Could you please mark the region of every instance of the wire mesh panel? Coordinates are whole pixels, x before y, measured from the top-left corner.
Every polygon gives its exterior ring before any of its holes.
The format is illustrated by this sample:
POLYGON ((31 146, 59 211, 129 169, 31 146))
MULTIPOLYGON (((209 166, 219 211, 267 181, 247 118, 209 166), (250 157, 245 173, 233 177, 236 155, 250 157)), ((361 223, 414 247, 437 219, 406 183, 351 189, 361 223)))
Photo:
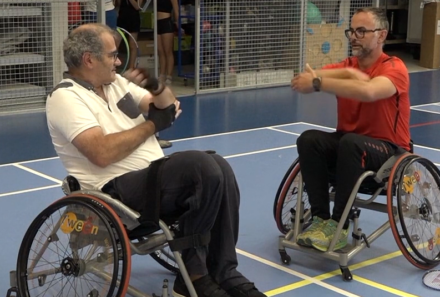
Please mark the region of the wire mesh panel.
POLYGON ((91 17, 85 16, 83 8, 84 4, 91 1, 78 1, 52 0, 40 1, 36 0, 8 1, 0 0, 0 113, 7 112, 39 109, 44 107, 47 95, 62 78, 62 73, 65 69, 62 51, 62 43, 71 29, 82 23, 94 21, 91 17))
POLYGON ((300 1, 284 0, 265 1, 261 0, 202 0, 200 4, 200 66, 199 89, 218 89, 251 87, 290 82, 294 69, 298 69, 299 65, 300 49, 301 5, 300 1))
POLYGON ((238 88, 252 88, 283 84, 287 85, 295 73, 303 70, 305 63, 309 63, 313 68, 319 68, 326 64, 337 62, 345 58, 349 53, 349 45, 343 31, 349 27, 351 17, 357 8, 374 6, 374 0, 265 0, 200 0, 200 13, 199 90, 220 90, 238 88))

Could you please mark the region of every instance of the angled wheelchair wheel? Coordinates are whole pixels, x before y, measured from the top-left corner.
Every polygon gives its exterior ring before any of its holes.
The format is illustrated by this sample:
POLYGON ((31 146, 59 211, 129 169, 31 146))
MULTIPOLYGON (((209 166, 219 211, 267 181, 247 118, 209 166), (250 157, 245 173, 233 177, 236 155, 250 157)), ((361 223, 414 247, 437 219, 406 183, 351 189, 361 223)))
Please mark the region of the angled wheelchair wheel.
MULTIPOLYGON (((281 182, 276 195, 274 203, 274 216, 278 228, 281 233, 286 234, 291 229, 295 219, 298 194, 300 167, 299 161, 297 158, 287 171, 281 182)), ((311 221, 311 216, 310 205, 308 199, 307 193, 304 189, 301 198, 304 205, 304 211, 303 215, 305 219, 303 225, 303 229, 308 227, 311 221)))
POLYGON ((123 225, 116 213, 106 203, 92 196, 78 194, 67 196, 55 202, 40 213, 34 220, 28 229, 23 239, 19 252, 17 264, 17 283, 20 296, 58 296, 62 295, 83 296, 126 296, 131 268, 131 255, 129 241, 123 225))
POLYGON ((440 263, 440 172, 434 164, 428 160, 424 158, 412 155, 407 155, 401 157, 396 163, 391 171, 387 193, 388 205, 388 214, 393 235, 404 257, 412 264, 421 269, 431 269, 440 263))
POLYGON ((155 260, 155 261, 166 269, 173 273, 178 274, 180 270, 172 252, 169 247, 168 247, 161 249, 154 252, 149 255, 155 260))

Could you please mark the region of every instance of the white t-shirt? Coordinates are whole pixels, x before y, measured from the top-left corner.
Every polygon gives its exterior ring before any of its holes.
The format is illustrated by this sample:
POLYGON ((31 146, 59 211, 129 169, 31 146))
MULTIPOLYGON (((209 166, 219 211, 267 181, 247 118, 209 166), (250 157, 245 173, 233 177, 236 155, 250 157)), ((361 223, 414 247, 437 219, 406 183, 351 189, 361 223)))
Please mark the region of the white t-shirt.
POLYGON ((47 123, 54 147, 68 173, 78 179, 83 189, 90 189, 99 190, 109 181, 128 172, 145 168, 149 166, 151 162, 164 156, 163 152, 155 136, 150 137, 131 154, 123 160, 112 164, 104 168, 99 167, 90 162, 72 143, 73 139, 82 132, 93 127, 100 126, 104 134, 116 133, 130 129, 146 121, 138 108, 139 102, 149 92, 116 74, 116 80, 103 88, 108 100, 108 104, 94 92, 93 86, 83 81, 71 78, 69 74, 65 74, 64 78, 48 96, 46 104, 47 123))
MULTIPOLYGON (((84 7, 85 12, 86 11, 98 12, 97 11, 97 5, 96 1, 87 1, 84 7)), ((105 0, 104 3, 105 7, 105 11, 109 11, 114 9, 115 7, 113 1, 114 0, 105 0)), ((100 1, 102 0, 98 0, 100 1)))

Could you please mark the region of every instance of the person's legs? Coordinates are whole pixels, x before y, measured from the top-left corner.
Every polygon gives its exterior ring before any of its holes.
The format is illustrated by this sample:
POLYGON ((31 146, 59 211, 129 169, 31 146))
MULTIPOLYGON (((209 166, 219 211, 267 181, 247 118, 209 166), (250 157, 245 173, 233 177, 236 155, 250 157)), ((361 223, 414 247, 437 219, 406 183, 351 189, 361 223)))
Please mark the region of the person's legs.
POLYGON ((312 217, 312 223, 306 231, 297 235, 296 242, 300 245, 310 247, 312 244, 310 238, 314 236, 314 233, 322 229, 326 222, 330 217, 329 184, 330 180, 329 176, 329 172, 333 170, 336 164, 337 151, 340 137, 343 135, 339 133, 330 133, 317 130, 307 130, 297 140, 297 148, 299 155, 300 170, 311 207, 312 217))
MULTIPOLYGON (((160 210, 160 218, 165 221, 178 220, 180 232, 178 238, 183 238, 194 235, 203 235, 209 233, 213 227, 224 195, 224 175, 217 162, 208 153, 194 151, 171 154, 170 159, 163 163, 159 173, 158 181, 161 193, 160 210)), ((201 297, 207 296, 216 297, 230 297, 227 293, 215 282, 209 274, 206 263, 208 251, 208 245, 186 248, 181 251, 183 260, 197 293, 201 297)), ((148 193, 146 182, 149 168, 125 174, 109 182, 102 190, 118 199, 131 208, 140 212, 148 193)), ((190 296, 182 279, 179 275, 174 286, 174 296, 190 296)))
MULTIPOLYGON (((320 234, 315 234, 311 240, 314 247, 322 251, 326 251, 336 231, 337 226, 345 209, 350 195, 357 181, 364 172, 369 170, 378 171, 383 164, 395 153, 396 147, 386 142, 371 138, 366 136, 349 133, 342 137, 339 144, 336 168, 336 187, 335 200, 332 217, 327 223, 326 227, 322 229, 320 234)), ((347 243, 349 222, 348 219, 344 223, 343 230, 336 244, 335 249, 343 248, 347 243)))
POLYGON ((336 166, 337 154, 339 145, 339 141, 342 136, 340 133, 331 133, 315 130, 308 130, 301 134, 297 141, 297 148, 299 156, 300 171, 306 188, 309 200, 311 206, 312 216, 316 216, 326 220, 330 218, 329 191, 329 171, 336 166))
MULTIPOLYGON (((162 34, 159 34, 159 32, 158 33, 157 37, 158 39, 157 43, 158 47, 159 67, 159 78, 162 83, 165 83, 166 77, 166 56, 165 54, 163 41, 162 34)), ((158 32, 159 30, 159 28, 158 27, 158 32)))
MULTIPOLYGON (((396 152, 396 147, 387 142, 361 135, 351 133, 346 135, 341 139, 338 152, 338 156, 342 156, 338 160, 336 170, 337 189, 335 195, 335 202, 333 210, 332 219, 338 222, 341 218, 352 190, 359 177, 367 170, 378 171, 383 164, 396 152)), ((346 221, 343 227, 348 228, 348 221, 346 221)))
POLYGON ((174 64, 174 33, 167 33, 162 35, 164 50, 166 58, 166 83, 167 85, 171 85, 173 76, 174 64))

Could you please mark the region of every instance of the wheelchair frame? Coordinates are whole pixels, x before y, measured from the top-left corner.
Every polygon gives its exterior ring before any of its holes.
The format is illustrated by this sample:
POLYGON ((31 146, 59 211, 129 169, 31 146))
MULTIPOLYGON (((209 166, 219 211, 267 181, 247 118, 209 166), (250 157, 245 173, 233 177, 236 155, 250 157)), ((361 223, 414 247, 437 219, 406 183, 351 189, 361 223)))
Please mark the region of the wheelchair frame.
MULTIPOLYGON (((403 223, 398 219, 401 217, 405 218, 408 214, 402 214, 399 198, 397 207, 392 205, 394 196, 399 189, 399 183, 403 181, 402 176, 414 162, 421 162, 430 167, 430 172, 435 174, 436 183, 440 186, 440 172, 432 162, 411 153, 406 152, 392 157, 376 172, 370 171, 364 172, 355 184, 334 236, 327 251, 323 252, 297 244, 295 239, 308 225, 312 218, 310 209, 305 209, 303 196, 304 192, 304 187, 298 159, 289 168, 280 185, 274 202, 274 214, 279 230, 286 235, 279 237, 279 251, 283 264, 289 264, 292 258, 286 253, 286 248, 297 250, 339 262, 339 266, 344 281, 351 281, 353 277, 348 267, 348 262, 357 254, 367 247, 384 233, 391 228, 397 243, 404 256, 415 266, 422 269, 431 269, 440 263, 440 253, 432 259, 427 259, 416 251, 414 256, 404 245, 403 239, 396 226, 397 222, 403 223), (389 220, 383 224, 369 235, 365 235, 359 227, 359 219, 360 211, 359 207, 388 214, 389 220), (286 229, 281 218, 283 211, 285 197, 298 176, 298 196, 295 209, 290 209, 290 220, 293 226, 290 230, 286 229), (346 247, 338 251, 333 250, 341 233, 343 225, 348 217, 353 221, 352 244, 348 243, 346 247), (367 189, 362 192, 362 185, 367 177, 372 177, 376 183, 376 189, 367 189), (383 195, 386 190, 387 204, 374 202, 378 195, 383 195), (368 200, 357 197, 358 193, 373 195, 368 200)), ((422 216, 426 221, 433 222, 440 225, 440 213, 432 214, 432 206, 428 212, 420 206, 416 211, 416 216, 422 216)), ((408 232, 404 231, 405 239, 411 247, 413 247, 412 238, 408 238, 408 232)), ((330 200, 334 200, 334 192, 329 193, 330 200)))
MULTIPOLYGON (((88 268, 86 261, 82 260, 84 267, 81 268, 85 273, 90 272, 104 280, 112 280, 111 287, 113 291, 116 287, 120 288, 121 282, 127 287, 118 290, 118 296, 125 296, 125 294, 129 294, 135 297, 151 297, 151 296, 128 284, 130 276, 131 262, 131 257, 133 254, 144 255, 149 254, 167 247, 169 242, 173 240, 174 236, 173 232, 164 221, 159 220, 159 226, 162 233, 158 234, 156 232, 137 236, 146 239, 135 243, 129 239, 127 233, 142 225, 139 223, 140 214, 125 205, 121 202, 102 192, 98 191, 81 190, 70 192, 65 179, 63 183, 63 190, 67 195, 54 203, 54 205, 67 199, 80 199, 91 205, 95 204, 105 208, 110 208, 108 213, 113 213, 113 218, 108 217, 102 209, 90 207, 99 215, 104 217, 113 223, 119 222, 120 226, 123 226, 124 238, 119 238, 119 240, 124 240, 127 247, 126 251, 128 259, 121 259, 129 262, 127 274, 119 279, 115 280, 113 276, 106 272, 98 271, 92 267, 88 268), (124 277, 127 278, 124 282, 124 277)), ((10 271, 10 283, 11 287, 8 291, 7 296, 12 296, 13 291, 19 297, 29 296, 27 285, 25 289, 18 287, 19 281, 18 277, 24 277, 23 273, 28 276, 29 265, 25 272, 20 272, 20 257, 17 263, 17 271, 10 271), (20 294, 20 290, 26 290, 25 294, 20 294)), ((188 274, 179 251, 173 251, 174 259, 184 280, 191 297, 197 297, 196 293, 188 274)), ((162 293, 164 297, 168 295, 167 279, 165 280, 162 293)), ((27 234, 35 223, 39 218, 41 213, 29 228, 23 240, 21 250, 25 244, 27 234)), ((55 235, 61 224, 60 220, 51 232, 51 236, 55 235)), ((61 273, 62 268, 53 268, 53 273, 61 273)), ((37 256, 37 262, 44 252, 40 251, 37 256)), ((86 296, 94 297, 94 293, 91 293, 86 296)), ((98 263, 97 259, 89 262, 98 263)), ((42 213, 51 207, 49 205, 42 213)), ((67 213, 65 211, 59 220, 67 213)), ((36 266, 32 264, 31 270, 36 266)), ((117 249, 119 255, 122 252, 117 249)), ((44 249, 50 244, 48 242, 44 249)), ((123 248, 124 244, 119 244, 123 248)), ((45 279, 46 275, 41 275, 45 279)), ((121 270, 127 270, 126 267, 121 270)))

